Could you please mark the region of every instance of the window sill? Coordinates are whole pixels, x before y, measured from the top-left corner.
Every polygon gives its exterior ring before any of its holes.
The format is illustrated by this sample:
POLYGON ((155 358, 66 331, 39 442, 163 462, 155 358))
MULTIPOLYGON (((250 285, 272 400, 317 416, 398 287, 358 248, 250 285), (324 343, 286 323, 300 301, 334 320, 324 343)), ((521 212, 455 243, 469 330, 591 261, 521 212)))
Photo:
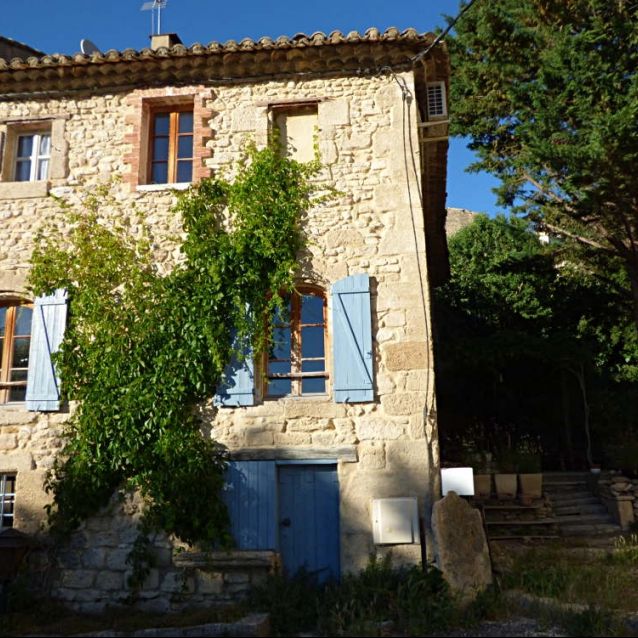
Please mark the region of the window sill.
POLYGON ((330 394, 307 394, 305 395, 296 395, 268 396, 264 397, 264 402, 277 401, 281 401, 281 400, 298 402, 299 401, 308 401, 323 402, 330 401, 332 397, 330 394))
POLYGON ((192 186, 192 182, 185 183, 180 183, 154 184, 141 184, 136 187, 136 192, 149 192, 164 191, 177 190, 182 191, 187 189, 192 186))
POLYGON ((0 182, 0 199, 18 199, 42 197, 47 197, 49 190, 49 182, 45 180, 41 181, 26 181, 0 182))
POLYGON ((22 412, 20 413, 28 412, 26 406, 26 402, 23 401, 19 402, 8 402, 0 404, 0 412, 22 412))

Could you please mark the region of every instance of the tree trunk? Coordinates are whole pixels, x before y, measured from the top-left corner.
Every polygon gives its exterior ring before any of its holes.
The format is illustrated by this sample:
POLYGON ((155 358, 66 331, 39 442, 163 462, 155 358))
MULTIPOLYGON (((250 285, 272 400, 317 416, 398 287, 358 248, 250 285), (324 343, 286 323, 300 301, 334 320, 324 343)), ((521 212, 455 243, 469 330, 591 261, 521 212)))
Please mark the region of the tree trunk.
POLYGON ((630 279, 631 285, 632 294, 633 310, 633 317, 636 330, 638 330, 638 268, 631 263, 628 267, 628 274, 630 279))

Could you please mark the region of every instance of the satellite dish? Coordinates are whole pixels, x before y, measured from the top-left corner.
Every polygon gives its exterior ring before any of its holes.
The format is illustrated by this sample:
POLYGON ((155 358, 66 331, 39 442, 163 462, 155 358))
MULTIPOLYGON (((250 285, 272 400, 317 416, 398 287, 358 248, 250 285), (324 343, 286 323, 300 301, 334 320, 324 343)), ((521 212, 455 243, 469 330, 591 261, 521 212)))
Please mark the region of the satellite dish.
POLYGON ((86 55, 90 55, 94 53, 99 53, 100 51, 98 47, 89 39, 81 39, 80 46, 81 52, 86 55))

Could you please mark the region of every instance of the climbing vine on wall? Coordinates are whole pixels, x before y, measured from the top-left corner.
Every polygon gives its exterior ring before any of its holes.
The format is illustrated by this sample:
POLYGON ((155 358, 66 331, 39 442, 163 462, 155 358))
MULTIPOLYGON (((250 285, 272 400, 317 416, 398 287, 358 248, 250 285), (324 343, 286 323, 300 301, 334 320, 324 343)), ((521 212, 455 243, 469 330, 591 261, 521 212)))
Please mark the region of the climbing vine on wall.
POLYGON ((226 450, 202 431, 201 407, 208 405, 232 352, 250 343, 258 354, 267 346, 263 322, 282 302, 278 292, 293 289, 298 255, 307 242, 299 222, 304 211, 329 197, 313 179, 320 167, 317 162, 302 164, 282 157, 275 146, 260 150, 249 148, 232 181, 219 178, 204 180, 179 198, 174 210, 183 222, 182 262, 166 275, 160 274, 154 262, 152 229, 134 208, 124 212, 106 188, 95 190, 79 207, 62 203, 67 226, 43 232, 33 253, 30 283, 35 295, 65 287, 70 298, 70 315, 62 347, 56 358, 64 396, 77 405, 65 426, 65 445, 46 481, 53 498, 49 518, 53 531, 68 532, 106 503, 117 488, 139 489, 147 502, 145 525, 175 534, 186 542, 204 541, 228 543, 228 514, 219 497, 227 458, 226 450))

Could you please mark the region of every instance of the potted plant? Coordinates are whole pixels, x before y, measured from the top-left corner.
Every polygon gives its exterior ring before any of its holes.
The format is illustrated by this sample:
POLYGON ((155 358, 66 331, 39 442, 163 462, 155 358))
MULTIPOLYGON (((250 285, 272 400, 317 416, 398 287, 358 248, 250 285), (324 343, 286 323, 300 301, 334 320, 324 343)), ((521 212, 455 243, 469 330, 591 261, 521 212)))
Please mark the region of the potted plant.
POLYGON ((530 504, 533 500, 542 498, 542 492, 543 478, 541 470, 541 457, 538 452, 522 451, 517 454, 517 469, 519 477, 521 501, 525 504, 530 504))
POLYGON ((477 452, 473 461, 474 473, 474 484, 475 498, 479 500, 488 500, 492 492, 492 477, 490 472, 491 454, 486 452, 477 452))
POLYGON ((498 456, 497 465, 499 471, 494 476, 496 492, 498 500, 512 500, 516 498, 517 490, 517 476, 515 467, 514 452, 510 449, 503 449, 498 456))

